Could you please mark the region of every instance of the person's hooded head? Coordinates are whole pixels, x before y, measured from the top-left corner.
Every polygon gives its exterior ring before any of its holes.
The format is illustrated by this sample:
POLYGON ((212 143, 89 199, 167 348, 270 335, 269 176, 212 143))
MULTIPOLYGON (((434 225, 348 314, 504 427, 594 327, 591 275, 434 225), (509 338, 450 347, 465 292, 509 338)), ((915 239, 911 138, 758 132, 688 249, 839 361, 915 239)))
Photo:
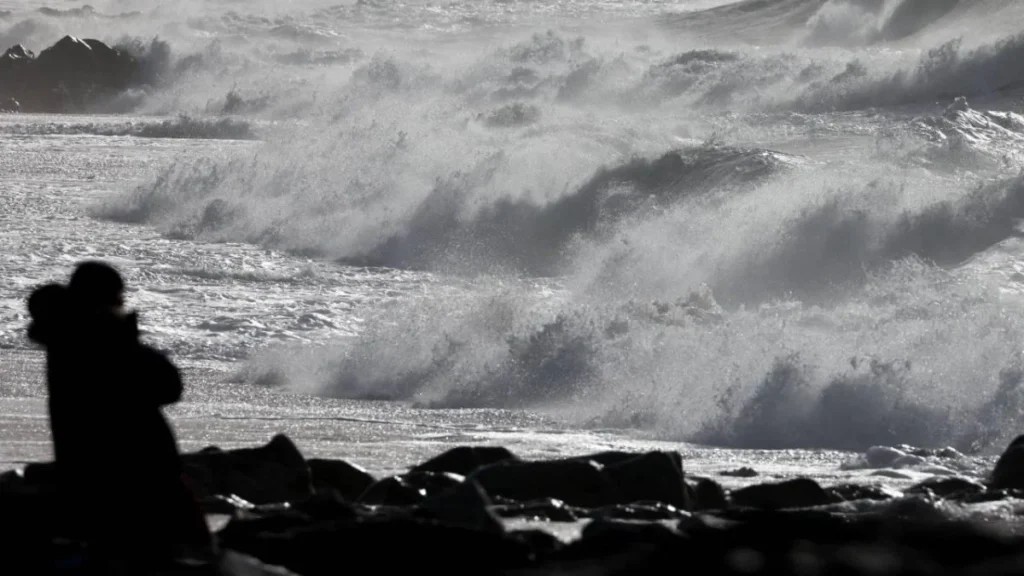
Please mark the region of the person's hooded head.
POLYGON ((53 283, 39 287, 29 296, 28 307, 32 322, 29 327, 29 338, 39 344, 48 345, 64 330, 68 322, 112 320, 125 321, 132 335, 136 334, 136 315, 125 313, 123 294, 125 285, 120 274, 110 265, 95 261, 88 261, 77 265, 67 286, 53 283))

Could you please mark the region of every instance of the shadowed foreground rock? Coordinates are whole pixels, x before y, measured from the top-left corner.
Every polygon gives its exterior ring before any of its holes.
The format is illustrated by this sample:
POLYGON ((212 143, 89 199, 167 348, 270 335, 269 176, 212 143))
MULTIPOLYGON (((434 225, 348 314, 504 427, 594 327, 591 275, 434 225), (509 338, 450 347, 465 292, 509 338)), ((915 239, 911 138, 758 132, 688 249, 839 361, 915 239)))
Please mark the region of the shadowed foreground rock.
MULTIPOLYGON (((956 477, 930 479, 901 493, 869 486, 822 486, 810 479, 758 484, 730 492, 709 478, 687 478, 678 452, 609 452, 545 462, 523 461, 505 449, 458 447, 396 476, 376 479, 359 467, 339 460, 305 459, 288 437, 277 435, 265 446, 234 450, 211 447, 183 457, 208 514, 226 514, 230 518, 217 535, 226 557, 215 573, 329 575, 357 572, 363 567, 376 573, 429 573, 524 576, 677 573, 693 566, 708 574, 877 575, 1015 574, 1024 572, 1024 538, 963 521, 952 521, 942 510, 978 502, 1005 501, 1010 509, 1020 505, 1017 478, 1020 441, 1015 441, 1001 459, 989 485, 956 477), (580 538, 567 543, 540 529, 510 530, 504 521, 513 518, 547 522, 586 522, 580 538)), ((49 463, 39 463, 0 476, 0 539, 17 559, 34 562, 39 574, 69 552, 48 520, 54 513, 49 463)), ((132 514, 145 513, 145 503, 112 501, 110 513, 124 515, 129 525, 132 514)), ((120 475, 109 471, 111 482, 130 481, 130 457, 120 475)))

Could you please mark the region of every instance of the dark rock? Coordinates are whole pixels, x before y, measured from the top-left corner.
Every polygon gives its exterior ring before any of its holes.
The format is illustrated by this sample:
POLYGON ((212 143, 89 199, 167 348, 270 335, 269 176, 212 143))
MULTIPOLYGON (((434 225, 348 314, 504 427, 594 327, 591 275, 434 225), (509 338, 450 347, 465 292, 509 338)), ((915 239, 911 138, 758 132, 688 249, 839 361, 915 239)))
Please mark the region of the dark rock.
POLYGON ((528 502, 517 502, 495 505, 493 509, 498 516, 505 518, 515 518, 557 522, 572 522, 578 520, 580 516, 574 508, 565 505, 565 503, 559 500, 547 498, 528 502))
POLYGON ((906 490, 906 494, 916 494, 933 496, 942 499, 955 498, 961 498, 983 492, 987 488, 982 484, 969 479, 954 477, 935 477, 926 480, 906 490))
POLYGON ((631 573, 630 570, 656 564, 655 557, 660 548, 676 548, 684 543, 678 531, 658 523, 638 523, 601 519, 596 519, 585 527, 580 538, 553 555, 551 560, 555 565, 569 563, 576 564, 586 560, 592 566, 604 568, 599 574, 612 574, 631 573))
POLYGON ((313 494, 312 480, 308 464, 299 450, 287 436, 279 434, 273 437, 264 447, 230 450, 205 450, 198 453, 182 455, 183 468, 190 481, 198 498, 207 498, 214 495, 234 495, 254 504, 261 504, 298 501, 308 498, 313 494))
POLYGON ((0 98, 0 113, 15 113, 19 112, 21 107, 19 102, 13 98, 9 97, 5 98, 0 98))
POLYGON ((0 494, 20 492, 26 489, 26 483, 23 475, 20 470, 12 470, 0 473, 0 494))
POLYGON ((245 523, 232 520, 222 533, 222 546, 256 557, 265 563, 283 566, 305 576, 332 576, 351 571, 353 566, 371 567, 376 572, 387 574, 418 573, 497 574, 505 570, 527 567, 533 562, 534 554, 530 545, 535 539, 521 539, 513 534, 487 532, 415 518, 361 519, 353 521, 334 521, 273 530, 265 526, 259 530, 238 530, 231 525, 245 523))
POLYGON ((217 574, 225 576, 300 576, 281 567, 267 565, 252 557, 226 549, 217 562, 217 574))
POLYGON ((590 460, 561 460, 530 462, 504 461, 479 468, 468 477, 477 482, 490 496, 499 496, 519 501, 527 501, 554 498, 573 506, 593 508, 616 503, 617 490, 614 484, 606 477, 600 464, 590 460))
POLYGON ((986 491, 967 495, 957 499, 964 504, 971 504, 998 501, 1010 499, 1024 499, 1024 490, 1004 489, 988 489, 986 491))
POLYGON ((355 500, 362 494, 377 480, 362 468, 342 460, 310 459, 306 461, 311 472, 313 488, 317 492, 335 491, 347 500, 355 500))
POLYGON ((25 483, 34 487, 40 490, 51 491, 56 490, 57 480, 55 463, 51 462, 34 462, 26 465, 22 472, 25 483))
POLYGON ((693 506, 693 497, 685 480, 681 456, 677 453, 655 451, 616 462, 609 462, 604 469, 605 475, 612 480, 617 492, 615 504, 623 504, 642 501, 655 501, 665 503, 682 510, 690 510, 693 506))
POLYGON ((731 493, 732 504, 736 506, 748 507, 772 510, 776 509, 801 508, 825 505, 830 503, 829 495, 818 483, 810 479, 800 478, 783 482, 755 485, 736 490, 731 493))
POLYGON ((990 478, 990 486, 997 489, 1024 489, 1024 435, 1020 435, 1013 440, 997 461, 990 478))
POLYGON ((358 497, 357 501, 364 504, 377 505, 388 505, 407 506, 419 504, 429 497, 437 495, 458 485, 464 481, 464 477, 456 474, 441 472, 410 472, 406 474, 385 478, 376 482, 358 497))
POLYGON ((462 526, 481 531, 501 533, 504 528, 498 516, 491 510, 492 502, 480 486, 474 480, 469 480, 460 483, 438 495, 429 497, 419 505, 417 512, 422 516, 448 524, 462 526))
POLYGON ((696 481, 692 488, 694 497, 692 509, 697 511, 723 509, 728 506, 728 501, 726 493, 723 487, 712 479, 702 478, 696 481))
POLYGON ((843 484, 830 487, 826 490, 830 495, 833 503, 849 501, 866 500, 882 501, 891 500, 899 495, 890 490, 876 486, 865 486, 853 484, 843 484))
POLYGON ((21 45, 8 49, 0 59, 0 99, 15 99, 26 112, 71 112, 84 110, 102 98, 112 96, 130 87, 139 73, 139 64, 134 56, 123 50, 111 47, 98 40, 66 36, 35 56, 21 45))
POLYGON ((413 471, 440 472, 448 472, 467 476, 480 467, 504 461, 518 461, 519 459, 506 448, 498 446, 460 446, 449 450, 423 463, 412 468, 413 471))
POLYGON ((723 476, 742 478, 750 478, 759 476, 758 472, 751 468, 747 467, 743 467, 736 470, 730 471, 724 471, 719 474, 723 476))
POLYGON ((603 507, 594 511, 592 517, 613 520, 659 521, 664 520, 677 520, 688 515, 688 513, 671 505, 659 502, 633 502, 635 503, 603 507))

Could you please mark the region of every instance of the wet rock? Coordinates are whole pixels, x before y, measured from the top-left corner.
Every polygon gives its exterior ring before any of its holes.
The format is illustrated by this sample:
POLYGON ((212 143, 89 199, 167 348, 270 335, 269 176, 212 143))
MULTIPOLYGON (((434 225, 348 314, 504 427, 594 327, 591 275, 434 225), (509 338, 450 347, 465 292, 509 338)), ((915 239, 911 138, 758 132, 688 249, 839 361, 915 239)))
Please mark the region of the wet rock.
POLYGON ((644 501, 655 501, 668 504, 682 510, 690 510, 693 506, 693 497, 685 480, 681 456, 677 453, 655 451, 607 464, 603 471, 615 486, 617 494, 613 503, 622 504, 644 501))
POLYGON ((736 506, 756 508, 771 510, 781 509, 814 507, 829 504, 830 500, 828 493, 814 480, 803 478, 799 478, 783 482, 754 485, 736 490, 731 493, 732 504, 736 506))
POLYGON ((629 567, 637 571, 631 573, 653 573, 637 569, 650 566, 657 551, 661 547, 673 548, 683 545, 683 540, 678 531, 659 523, 640 523, 603 519, 595 519, 584 528, 580 538, 552 556, 550 561, 556 566, 560 564, 578 565, 585 561, 596 567, 601 567, 601 574, 630 573, 629 567))
POLYGON ((20 470, 11 470, 0 474, 0 493, 11 493, 21 491, 25 489, 26 485, 23 474, 20 470))
POLYGON ((616 503, 617 487, 606 477, 600 464, 591 460, 560 460, 556 461, 522 462, 506 461, 481 467, 470 475, 489 495, 502 497, 519 501, 527 501, 554 498, 573 506, 593 508, 616 503))
POLYGON ((26 465, 23 469, 22 474, 25 484, 41 491, 55 491, 57 484, 56 467, 53 462, 34 462, 26 465))
POLYGON ((629 504, 622 504, 604 507, 593 511, 591 517, 612 520, 658 521, 665 520, 676 520, 689 516, 688 512, 679 509, 671 505, 659 502, 636 502, 629 504))
POLYGON ((557 499, 547 498, 528 502, 504 501, 493 507, 494 513, 503 518, 513 518, 557 522, 573 522, 586 515, 586 511, 578 510, 557 499))
POLYGON ((851 501, 863 500, 884 501, 899 497, 900 493, 883 487, 867 485, 845 484, 830 487, 826 491, 830 496, 833 503, 851 501))
POLYGON ((983 492, 986 488, 983 484, 969 479, 956 477, 934 477, 921 482, 906 490, 907 495, 926 495, 944 499, 959 499, 983 492))
POLYGON ((519 459, 506 448, 498 446, 460 446, 449 450, 412 468, 413 471, 437 472, 448 472, 467 476, 480 467, 504 461, 518 461, 519 459))
POLYGON ((444 472, 421 472, 408 473, 390 477, 377 481, 358 497, 357 501, 362 504, 377 505, 408 506, 419 504, 428 498, 450 489, 460 484, 465 480, 463 476, 444 472))
POLYGON ((267 565, 252 557, 226 549, 217 562, 217 573, 222 576, 300 576, 281 567, 267 565))
POLYGON ((997 489, 1024 489, 1024 434, 1014 439, 999 458, 990 476, 990 486, 997 489))
POLYGON ((989 489, 981 492, 965 495, 957 499, 964 504, 973 504, 1000 501, 1010 499, 1024 499, 1024 490, 1006 489, 989 489))
POLYGON ((720 473, 720 475, 729 477, 746 478, 750 478, 759 476, 759 473, 755 470, 751 468, 747 467, 743 467, 736 470, 730 471, 724 471, 720 473))
POLYGON ((493 502, 474 480, 468 480, 423 501, 418 508, 417 512, 422 516, 448 524, 462 526, 480 531, 499 533, 505 531, 497 514, 492 511, 493 502))
POLYGON ((254 504, 290 502, 306 499, 313 494, 312 480, 308 464, 293 442, 286 435, 275 435, 265 446, 224 451, 213 447, 197 453, 182 455, 182 465, 198 498, 207 498, 214 495, 234 495, 254 504))
POLYGON ((7 97, 9 98, 0 98, 0 113, 16 113, 20 111, 21 107, 19 102, 13 98, 7 97))
POLYGON ((225 547, 250 555, 266 563, 285 567, 304 576, 333 576, 351 571, 354 566, 371 567, 376 572, 386 574, 434 573, 491 574, 529 566, 535 557, 530 542, 513 534, 488 532, 410 517, 406 518, 372 519, 360 518, 353 521, 338 521, 317 523, 277 530, 266 526, 259 530, 242 530, 237 526, 246 521, 232 520, 223 531, 222 543, 225 547))
POLYGON ((354 501, 362 494, 377 480, 362 468, 342 460, 310 459, 306 461, 311 472, 313 488, 317 493, 335 491, 346 500, 354 501))
POLYGON ((728 507, 728 501, 726 493, 723 487, 713 480, 705 478, 697 480, 692 486, 694 499, 692 509, 698 511, 723 509, 728 507))

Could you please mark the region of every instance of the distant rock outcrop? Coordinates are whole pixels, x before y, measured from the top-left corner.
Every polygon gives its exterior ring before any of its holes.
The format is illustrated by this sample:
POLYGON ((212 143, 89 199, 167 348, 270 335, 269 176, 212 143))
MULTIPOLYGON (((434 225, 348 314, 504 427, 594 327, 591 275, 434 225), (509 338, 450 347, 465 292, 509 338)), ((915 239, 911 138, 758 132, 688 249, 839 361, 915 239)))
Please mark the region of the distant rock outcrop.
POLYGON ((20 44, 10 48, 0 58, 0 110, 10 112, 79 112, 136 84, 141 75, 141 67, 136 57, 124 50, 111 47, 96 39, 81 39, 68 35, 37 55, 20 44))

